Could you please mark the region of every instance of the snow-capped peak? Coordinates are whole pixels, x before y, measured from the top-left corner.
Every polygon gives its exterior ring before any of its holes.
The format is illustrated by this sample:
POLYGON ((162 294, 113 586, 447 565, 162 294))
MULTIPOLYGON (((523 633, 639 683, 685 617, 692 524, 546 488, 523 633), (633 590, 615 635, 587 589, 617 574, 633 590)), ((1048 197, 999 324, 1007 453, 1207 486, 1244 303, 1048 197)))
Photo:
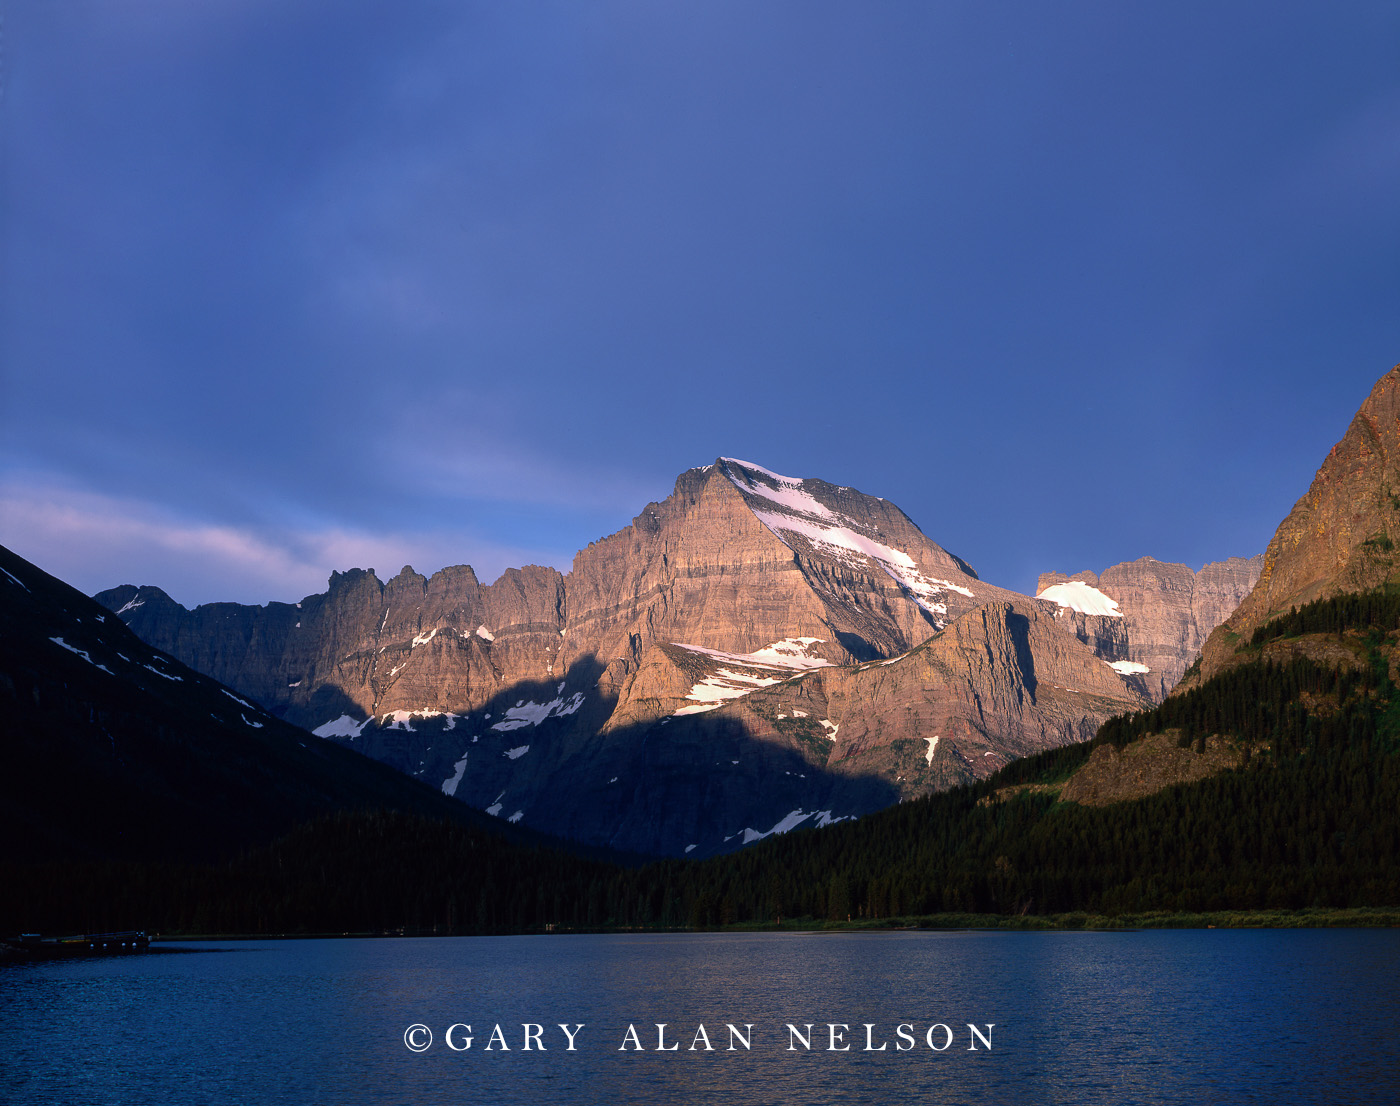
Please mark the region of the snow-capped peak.
POLYGON ((779 508, 815 519, 834 520, 837 516, 804 489, 802 479, 783 476, 756 464, 731 458, 721 458, 725 465, 724 474, 739 490, 749 496, 757 496, 779 508), (754 480, 749 477, 755 474, 767 480, 754 480))
POLYGON ((871 560, 893 579, 941 626, 948 610, 941 597, 950 590, 971 598, 974 594, 970 589, 947 580, 925 576, 912 556, 876 538, 879 528, 834 511, 816 499, 802 479, 784 476, 753 463, 730 458, 721 458, 723 473, 742 494, 757 519, 791 549, 796 539, 823 555, 852 565, 871 560))

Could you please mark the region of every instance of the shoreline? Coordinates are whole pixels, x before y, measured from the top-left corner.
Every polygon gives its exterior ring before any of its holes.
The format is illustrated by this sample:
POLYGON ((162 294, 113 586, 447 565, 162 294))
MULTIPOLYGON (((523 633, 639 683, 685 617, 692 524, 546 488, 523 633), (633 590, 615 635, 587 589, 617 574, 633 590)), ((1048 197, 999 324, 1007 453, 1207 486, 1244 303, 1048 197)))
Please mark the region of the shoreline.
POLYGON ((417 932, 408 930, 388 932, 176 933, 151 933, 152 942, 179 942, 500 936, 546 936, 596 934, 795 933, 968 931, 1070 932, 1077 931, 1132 931, 1150 929, 1249 929, 1400 928, 1400 908, 1310 908, 1288 911, 1153 912, 1113 916, 1076 913, 1047 915, 940 914, 879 919, 831 921, 801 916, 778 923, 742 923, 712 927, 552 927, 493 932, 417 932))

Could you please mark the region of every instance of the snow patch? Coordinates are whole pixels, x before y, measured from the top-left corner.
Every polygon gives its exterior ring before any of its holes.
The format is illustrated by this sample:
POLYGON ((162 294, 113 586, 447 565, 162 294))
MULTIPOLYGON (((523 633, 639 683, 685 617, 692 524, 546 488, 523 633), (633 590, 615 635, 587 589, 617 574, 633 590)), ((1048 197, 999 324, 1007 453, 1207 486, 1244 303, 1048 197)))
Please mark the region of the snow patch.
POLYGON ((800 671, 833 666, 832 662, 820 657, 808 656, 807 651, 811 645, 821 643, 826 639, 802 637, 784 639, 747 654, 736 654, 673 641, 674 646, 724 662, 752 667, 800 671))
POLYGON ((479 626, 475 632, 478 637, 488 642, 496 640, 494 635, 484 624, 479 626))
POLYGON ((785 535, 801 537, 828 556, 848 563, 859 564, 868 559, 885 571, 928 613, 935 616, 934 622, 941 630, 948 607, 941 597, 948 591, 955 591, 969 598, 973 597, 972 590, 947 580, 924 576, 908 553, 888 546, 861 532, 860 523, 830 510, 804 489, 802 480, 780 475, 755 464, 725 457, 727 464, 747 470, 742 479, 731 470, 726 474, 737 489, 760 504, 749 503, 754 515, 780 540, 791 547, 791 543, 785 535), (755 473, 766 479, 755 481, 750 477, 755 473))
POLYGON ((184 682, 182 677, 164 672, 150 665, 142 665, 142 667, 168 680, 176 682, 184 682))
POLYGON ((523 745, 505 751, 503 755, 510 759, 515 760, 522 756, 529 751, 530 745, 523 745))
POLYGON ((450 712, 428 709, 421 710, 398 710, 381 715, 377 725, 391 729, 398 729, 415 732, 411 723, 413 719, 428 719, 441 717, 446 720, 445 730, 455 729, 455 722, 460 716, 450 712))
POLYGON ((411 648, 428 643, 437 635, 439 629, 435 628, 426 634, 421 633, 417 635, 412 639, 411 648))
POLYGON ((231 699, 243 706, 251 710, 257 710, 260 709, 253 704, 241 698, 224 688, 219 688, 223 693, 231 699))
POLYGON ((145 605, 145 601, 134 597, 115 612, 118 615, 145 605))
POLYGON ((343 714, 336 719, 325 723, 311 731, 314 735, 324 738, 337 737, 358 738, 371 719, 357 721, 347 714, 343 714))
POLYGON ((1149 667, 1138 662, 1126 661, 1118 661, 1114 662, 1108 662, 1110 667, 1121 675, 1129 675, 1146 673, 1150 671, 1149 667))
POLYGON ((576 712, 581 706, 584 700, 584 693, 576 692, 566 700, 560 696, 545 704, 522 701, 515 706, 507 709, 504 719, 491 727, 495 731, 506 732, 530 725, 537 726, 550 717, 562 717, 576 712))
POLYGON ((755 690, 783 682, 783 677, 764 677, 736 671, 728 668, 720 668, 717 672, 692 686, 685 698, 693 701, 694 705, 682 707, 673 713, 672 717, 700 713, 718 708, 726 701, 743 697, 755 690))
POLYGON ((85 651, 68 644, 64 641, 62 637, 52 637, 48 639, 62 648, 79 656, 86 661, 101 670, 110 674, 115 675, 112 671, 101 664, 93 660, 91 656, 85 651))
POLYGON ((24 583, 7 570, 0 568, 0 572, 4 572, 4 575, 27 592, 30 591, 24 583))
POLYGON ((511 823, 518 823, 523 817, 523 810, 518 810, 506 820, 511 823))
POLYGON ((759 497, 785 509, 815 518, 832 519, 838 517, 803 488, 804 480, 780 475, 750 462, 724 457, 726 462, 760 474, 772 481, 772 486, 762 483, 742 480, 736 477, 732 470, 726 472, 727 477, 741 492, 759 497))
POLYGON ((947 605, 940 598, 946 591, 955 591, 967 597, 974 597, 972 590, 945 580, 924 576, 908 554, 877 541, 847 526, 829 525, 809 519, 777 514, 754 509, 755 516, 781 540, 791 547, 791 543, 783 534, 798 535, 827 555, 846 563, 858 565, 864 560, 872 561, 899 584, 926 611, 936 616, 947 615, 947 605))
POLYGON ((791 812, 773 826, 770 830, 762 832, 747 827, 743 831, 743 844, 747 845, 773 835, 787 833, 808 819, 813 819, 812 825, 817 828, 848 820, 852 820, 854 816, 833 817, 830 810, 805 813, 799 809, 791 812))
POLYGON ((826 735, 829 739, 834 740, 839 730, 840 724, 831 722, 830 720, 822 719, 819 723, 824 729, 828 731, 826 735))
POLYGON ((743 832, 743 844, 747 845, 775 834, 785 834, 812 816, 810 813, 805 813, 799 809, 791 812, 773 826, 770 830, 763 832, 757 831, 751 828, 745 828, 743 832))
POLYGON ((934 756, 937 745, 940 739, 938 735, 932 737, 923 739, 928 743, 928 749, 925 758, 927 764, 931 766, 932 760, 934 756))
POLYGON ((1117 602, 1101 591, 1082 581, 1069 581, 1046 588, 1035 597, 1048 600, 1063 607, 1087 614, 1111 617, 1123 617, 1117 602))
POLYGON ((673 641, 674 646, 725 664, 692 686, 685 698, 693 703, 673 712, 672 717, 701 713, 718 708, 726 701, 742 697, 757 689, 780 683, 803 671, 834 666, 825 658, 810 656, 808 652, 812 645, 822 643, 824 639, 805 637, 786 638, 748 654, 731 653, 673 641), (740 668, 757 669, 757 673, 736 670, 740 668), (768 672, 776 673, 772 676, 760 674, 768 672))
POLYGON ((454 775, 443 782, 441 786, 442 793, 455 798, 455 793, 463 777, 468 759, 468 754, 464 753, 463 757, 454 764, 454 775))
POLYGON ((263 723, 249 720, 245 715, 240 714, 240 717, 245 724, 253 728, 264 728, 263 723))

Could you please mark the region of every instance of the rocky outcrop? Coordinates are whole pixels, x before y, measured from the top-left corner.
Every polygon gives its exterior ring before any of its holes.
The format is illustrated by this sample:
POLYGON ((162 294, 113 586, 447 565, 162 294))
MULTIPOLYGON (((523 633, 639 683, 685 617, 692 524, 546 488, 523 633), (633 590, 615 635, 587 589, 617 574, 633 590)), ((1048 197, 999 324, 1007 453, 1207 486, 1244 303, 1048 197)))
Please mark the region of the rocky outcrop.
POLYGON ((897 660, 813 673, 827 687, 829 719, 836 725, 830 766, 842 771, 896 775, 905 798, 982 778, 1018 757, 1090 738, 1110 716, 1147 706, 1146 700, 1091 649, 1064 631, 1052 615, 1030 601, 993 603, 971 611, 926 643, 897 660))
POLYGON ((1109 743, 1096 747, 1087 762, 1068 779, 1059 793, 1059 801, 1091 806, 1101 806, 1139 799, 1174 785, 1195 782, 1240 766, 1247 760, 1246 752, 1237 743, 1219 736, 1206 737, 1199 745, 1179 746, 1177 731, 1149 735, 1120 749, 1109 743))
POLYGON ((1264 563, 1262 555, 1247 559, 1237 557, 1207 564, 1197 573, 1185 565, 1160 562, 1150 557, 1112 566, 1101 574, 1085 571, 1072 577, 1059 573, 1041 574, 1036 593, 1057 601, 1057 615, 1080 640, 1091 644, 1102 657, 1116 663, 1122 673, 1139 678, 1143 689, 1155 701, 1160 701, 1171 691, 1200 652, 1210 633, 1233 612, 1257 580, 1264 563), (1095 603, 1084 589, 1092 589, 1112 604, 1095 603), (1079 591, 1062 585, 1081 584, 1079 591))
POLYGON ((1211 634, 1202 652, 1200 682, 1233 664, 1236 647, 1268 620, 1319 598, 1380 587, 1400 580, 1400 396, 1400 369, 1398 365, 1376 383, 1342 438, 1323 461, 1311 485, 1278 528, 1265 553, 1263 567, 1257 583, 1235 612, 1211 634))

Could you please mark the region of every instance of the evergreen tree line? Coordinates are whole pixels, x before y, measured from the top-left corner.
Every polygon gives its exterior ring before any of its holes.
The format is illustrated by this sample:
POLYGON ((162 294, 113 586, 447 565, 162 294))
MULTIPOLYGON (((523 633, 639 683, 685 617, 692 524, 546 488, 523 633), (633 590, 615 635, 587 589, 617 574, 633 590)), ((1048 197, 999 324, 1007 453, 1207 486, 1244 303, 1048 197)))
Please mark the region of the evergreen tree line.
POLYGON ((1384 633, 1400 628, 1400 593, 1380 589, 1368 592, 1343 594, 1329 599, 1313 601, 1257 628, 1250 639, 1251 646, 1260 646, 1268 641, 1314 633, 1341 633, 1347 630, 1370 630, 1384 633))

